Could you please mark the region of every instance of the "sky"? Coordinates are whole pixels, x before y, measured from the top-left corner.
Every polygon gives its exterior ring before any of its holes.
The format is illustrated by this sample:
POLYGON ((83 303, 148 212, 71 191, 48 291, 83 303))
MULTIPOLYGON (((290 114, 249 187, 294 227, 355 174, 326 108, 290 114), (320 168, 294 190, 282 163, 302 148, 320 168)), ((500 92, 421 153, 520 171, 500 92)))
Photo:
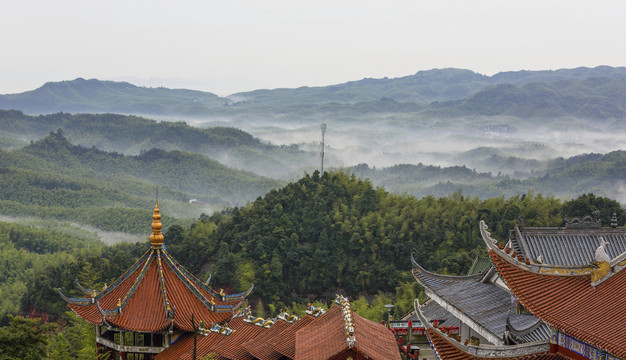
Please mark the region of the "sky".
POLYGON ((599 65, 626 66, 626 1, 534 0, 513 1, 507 0, 234 0, 2 0, 0 7, 0 94, 16 93, 34 89, 50 81, 72 80, 78 77, 130 82, 142 86, 198 89, 223 96, 252 89, 329 85, 366 78, 399 77, 434 68, 456 67, 491 75, 501 71, 557 69, 599 65))

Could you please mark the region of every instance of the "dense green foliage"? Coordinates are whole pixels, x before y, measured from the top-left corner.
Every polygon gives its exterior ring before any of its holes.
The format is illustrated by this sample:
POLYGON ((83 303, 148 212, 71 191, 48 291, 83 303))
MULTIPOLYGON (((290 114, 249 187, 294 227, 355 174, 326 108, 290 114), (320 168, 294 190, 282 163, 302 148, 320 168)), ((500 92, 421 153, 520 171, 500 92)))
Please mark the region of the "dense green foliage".
POLYGON ((266 303, 301 303, 309 299, 331 299, 337 291, 354 297, 375 295, 380 292, 393 295, 397 298, 399 309, 409 311, 411 299, 419 295, 419 289, 414 288, 410 270, 409 254, 414 251, 416 259, 428 269, 442 273, 461 274, 466 272, 475 257, 483 251, 477 223, 484 219, 492 229, 494 237, 504 240, 519 217, 524 217, 529 226, 560 226, 564 217, 580 216, 595 210, 601 211, 607 224, 614 208, 618 210, 620 226, 625 221, 619 202, 589 194, 564 203, 557 199, 531 193, 506 199, 502 197, 480 200, 475 197, 464 197, 460 191, 448 197, 437 198, 430 196, 419 199, 410 196, 390 194, 381 188, 374 188, 371 183, 342 173, 326 173, 321 177, 317 172, 278 190, 273 190, 253 203, 226 213, 203 218, 189 228, 173 227, 165 234, 169 251, 192 271, 197 272, 205 265, 209 264, 216 286, 234 286, 236 290, 243 290, 255 282, 255 293, 266 303))
POLYGON ((46 357, 46 352, 49 342, 48 333, 55 329, 55 325, 50 323, 41 325, 39 319, 32 320, 21 317, 10 317, 10 326, 4 327, 0 327, 0 359, 5 360, 39 360, 46 357))
MULTIPOLYGON (((88 287, 101 286, 106 282, 110 283, 125 271, 146 249, 145 244, 132 244, 122 243, 107 247, 93 235, 86 237, 87 233, 75 235, 69 226, 50 229, 21 224, 0 222, 0 325, 6 323, 8 314, 16 315, 21 311, 50 314, 54 317, 60 317, 65 313, 66 307, 56 292, 56 287, 63 287, 70 295, 80 295, 74 285, 74 280, 79 279, 82 284, 88 287)), ((150 214, 146 214, 144 218, 145 228, 149 225, 150 214)))

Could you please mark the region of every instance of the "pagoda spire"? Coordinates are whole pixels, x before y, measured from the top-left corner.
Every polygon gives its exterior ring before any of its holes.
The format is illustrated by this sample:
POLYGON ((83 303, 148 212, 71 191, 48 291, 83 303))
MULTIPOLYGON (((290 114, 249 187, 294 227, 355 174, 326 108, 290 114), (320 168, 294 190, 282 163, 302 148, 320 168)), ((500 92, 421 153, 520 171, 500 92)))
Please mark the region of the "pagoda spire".
POLYGON ((158 205, 158 201, 156 201, 153 216, 152 215, 153 221, 151 226, 152 230, 152 234, 150 236, 150 242, 154 249, 161 247, 163 243, 164 237, 161 233, 162 225, 160 220, 161 218, 160 211, 158 205))

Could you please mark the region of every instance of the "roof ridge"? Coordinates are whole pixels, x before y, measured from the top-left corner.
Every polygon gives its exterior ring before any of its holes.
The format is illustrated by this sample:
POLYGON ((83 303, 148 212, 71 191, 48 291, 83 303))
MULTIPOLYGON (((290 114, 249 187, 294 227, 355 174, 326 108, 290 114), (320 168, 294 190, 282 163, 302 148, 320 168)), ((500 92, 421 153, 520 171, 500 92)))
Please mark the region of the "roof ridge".
POLYGON ((120 315, 123 308, 124 308, 136 290, 143 279, 154 258, 153 253, 155 252, 151 251, 150 255, 145 262, 143 267, 141 271, 131 287, 126 293, 121 301, 118 300, 117 308, 119 308, 120 315))
MULTIPOLYGON (((509 247, 504 250, 499 247, 496 240, 492 238, 487 226, 483 219, 479 224, 479 228, 483 239, 489 250, 493 250, 494 252, 498 253, 500 257, 514 266, 532 273, 557 276, 586 276, 591 274, 596 268, 592 265, 561 265, 543 264, 531 263, 529 258, 523 259, 523 255, 516 256, 518 254, 509 247)), ((624 265, 626 265, 626 260, 624 260, 624 265)))

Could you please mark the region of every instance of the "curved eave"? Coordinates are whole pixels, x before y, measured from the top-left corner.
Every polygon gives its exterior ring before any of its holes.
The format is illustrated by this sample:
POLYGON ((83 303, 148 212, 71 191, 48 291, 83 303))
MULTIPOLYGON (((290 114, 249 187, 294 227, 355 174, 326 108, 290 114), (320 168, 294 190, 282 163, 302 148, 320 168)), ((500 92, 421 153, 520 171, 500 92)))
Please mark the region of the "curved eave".
MULTIPOLYGON (((482 219, 479 224, 481 235, 489 251, 496 253, 504 260, 514 266, 529 272, 537 274, 543 274, 557 276, 588 276, 596 269, 593 265, 583 266, 562 266, 546 264, 539 264, 531 262, 529 259, 520 259, 516 253, 511 249, 509 255, 505 249, 500 249, 496 240, 492 238, 488 230, 488 227, 482 219)), ((624 258, 626 259, 626 254, 624 254, 624 258)))
POLYGON ((482 279, 489 269, 477 274, 471 275, 456 276, 452 275, 444 275, 431 272, 423 268, 414 258, 414 253, 411 253, 411 260, 413 267, 413 269, 418 271, 418 273, 422 274, 427 277, 446 280, 459 281, 478 280, 482 279))
POLYGON ((506 320, 506 325, 507 331, 511 332, 514 335, 518 337, 526 336, 539 328, 544 325, 543 321, 539 320, 541 319, 536 319, 536 321, 528 326, 524 328, 518 329, 514 327, 511 323, 510 317, 510 313, 509 313, 506 320))
MULTIPOLYGON (((439 358, 444 359, 452 358, 457 359, 467 359, 471 360, 484 359, 543 359, 542 355, 549 355, 549 340, 519 345, 489 345, 469 346, 461 343, 444 333, 433 325, 430 320, 425 317, 417 298, 414 302, 414 306, 417 317, 426 328, 429 340, 439 358)), ((547 357, 544 359, 562 359, 559 357, 547 357)))

